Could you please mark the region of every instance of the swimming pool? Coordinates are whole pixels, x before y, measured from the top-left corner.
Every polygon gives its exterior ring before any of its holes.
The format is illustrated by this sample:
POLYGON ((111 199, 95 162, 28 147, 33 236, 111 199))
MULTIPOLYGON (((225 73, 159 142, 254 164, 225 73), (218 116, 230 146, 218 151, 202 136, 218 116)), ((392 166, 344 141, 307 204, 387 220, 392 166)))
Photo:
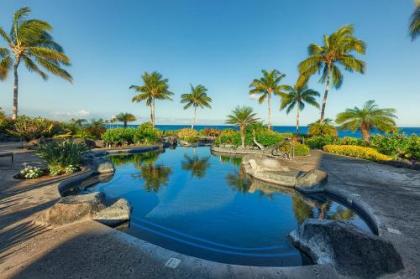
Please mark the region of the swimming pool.
POLYGON ((117 170, 111 180, 93 186, 88 190, 105 192, 106 197, 112 199, 122 197, 128 200, 133 208, 131 219, 125 232, 165 248, 193 256, 215 261, 234 264, 268 266, 289 266, 309 264, 309 259, 292 246, 288 239, 288 234, 307 218, 319 218, 345 220, 365 230, 370 230, 365 222, 351 210, 323 196, 308 198, 300 195, 292 189, 252 181, 240 171, 240 158, 228 157, 211 154, 209 147, 189 148, 179 147, 173 150, 167 149, 163 152, 148 152, 139 154, 110 156, 117 170))

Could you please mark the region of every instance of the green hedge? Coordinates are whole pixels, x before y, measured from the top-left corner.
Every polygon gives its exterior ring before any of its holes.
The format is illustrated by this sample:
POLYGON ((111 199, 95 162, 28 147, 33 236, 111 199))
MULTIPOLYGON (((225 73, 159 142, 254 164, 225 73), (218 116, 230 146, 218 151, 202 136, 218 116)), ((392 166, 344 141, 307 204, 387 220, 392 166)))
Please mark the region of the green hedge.
POLYGON ((137 128, 120 128, 108 129, 102 136, 102 138, 106 144, 114 145, 118 145, 141 144, 152 144, 158 142, 161 137, 161 132, 148 123, 144 123, 137 128))
MULTIPOLYGON (((274 145, 286 138, 293 136, 287 133, 279 133, 265 128, 255 130, 255 137, 258 142, 266 147, 274 145)), ((227 129, 222 131, 215 141, 215 145, 220 145, 224 144, 229 145, 233 145, 237 147, 241 145, 241 139, 239 131, 236 131, 231 129, 227 129)), ((253 131, 249 128, 246 133, 245 141, 245 145, 250 146, 255 145, 253 141, 253 131)))
POLYGON ((395 158, 402 158, 410 160, 420 160, 420 137, 415 135, 409 136, 402 134, 391 134, 389 135, 376 135, 371 138, 371 145, 376 148, 382 153, 391 156, 395 158))

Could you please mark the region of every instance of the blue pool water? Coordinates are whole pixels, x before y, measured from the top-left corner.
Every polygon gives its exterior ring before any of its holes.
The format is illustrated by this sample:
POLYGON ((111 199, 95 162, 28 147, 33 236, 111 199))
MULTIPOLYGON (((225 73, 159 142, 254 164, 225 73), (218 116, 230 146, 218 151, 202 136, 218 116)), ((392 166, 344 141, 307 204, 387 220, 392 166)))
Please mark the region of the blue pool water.
POLYGON ((251 181, 240 170, 240 159, 213 155, 207 147, 187 148, 179 147, 173 150, 167 149, 164 153, 155 152, 111 157, 116 167, 116 172, 110 181, 95 185, 90 190, 104 192, 107 198, 111 199, 121 197, 126 198, 133 207, 132 215, 127 232, 135 236, 168 249, 205 259, 234 264, 277 266, 284 266, 308 264, 308 259, 293 247, 286 236, 307 218, 321 218, 346 220, 364 229, 369 230, 366 224, 351 210, 324 197, 305 198, 288 188, 281 188, 251 181))

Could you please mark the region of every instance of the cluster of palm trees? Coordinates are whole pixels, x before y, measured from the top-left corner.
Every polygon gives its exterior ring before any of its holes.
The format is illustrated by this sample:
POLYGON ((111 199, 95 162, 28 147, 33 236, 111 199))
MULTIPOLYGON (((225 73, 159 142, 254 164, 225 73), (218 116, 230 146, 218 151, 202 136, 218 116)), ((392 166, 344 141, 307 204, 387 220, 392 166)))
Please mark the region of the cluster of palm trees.
MULTIPOLYGON (((143 84, 141 85, 131 85, 129 88, 135 90, 137 94, 132 98, 132 102, 140 102, 144 101, 150 109, 150 121, 154 127, 156 123, 156 100, 172 100, 172 95, 175 95, 169 89, 168 79, 163 78, 161 74, 155 71, 151 73, 145 72, 141 77, 143 84)), ((200 84, 196 86, 190 85, 191 91, 182 95, 181 98, 181 103, 185 104, 183 109, 194 108, 194 115, 192 125, 192 129, 196 122, 197 108, 211 108, 212 99, 207 94, 207 88, 200 84)))

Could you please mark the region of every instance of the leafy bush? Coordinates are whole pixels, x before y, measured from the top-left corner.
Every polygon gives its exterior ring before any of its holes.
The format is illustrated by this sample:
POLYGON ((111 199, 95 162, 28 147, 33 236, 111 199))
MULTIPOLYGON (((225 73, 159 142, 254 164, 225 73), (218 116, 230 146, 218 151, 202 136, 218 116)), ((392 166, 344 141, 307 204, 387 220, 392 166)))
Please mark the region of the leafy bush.
POLYGON ((52 121, 44 118, 39 117, 33 118, 26 116, 19 116, 13 123, 12 127, 7 131, 10 135, 18 137, 23 138, 28 141, 30 140, 37 139, 43 137, 51 137, 63 131, 62 127, 60 123, 56 121, 52 121))
MULTIPOLYGON (((251 146, 255 145, 253 141, 254 134, 256 141, 266 147, 274 145, 282 141, 286 138, 293 136, 288 133, 280 133, 276 132, 264 127, 261 128, 251 129, 252 127, 248 129, 247 128, 245 142, 246 146, 251 146)), ((237 147, 241 145, 241 140, 239 131, 236 131, 231 129, 227 129, 221 131, 220 135, 216 138, 215 143, 217 145, 233 145, 237 147)))
POLYGON ((325 145, 323 148, 324 151, 336 154, 365 159, 377 161, 387 161, 392 159, 392 158, 386 155, 379 152, 375 149, 374 148, 366 147, 351 145, 325 145))
POLYGON ((37 150, 37 155, 46 161, 51 175, 57 175, 68 172, 69 168, 73 169, 79 167, 82 161, 82 155, 87 149, 86 145, 82 144, 76 143, 69 141, 58 142, 54 141, 49 143, 43 144, 40 145, 37 150))
POLYGON ((157 129, 153 127, 150 123, 144 123, 137 128, 115 128, 106 130, 102 137, 102 138, 106 144, 115 145, 127 145, 135 143, 138 144, 150 144, 158 142, 161 136, 161 132, 157 129))
POLYGON ((202 135, 208 137, 218 137, 221 133, 223 131, 216 129, 210 128, 206 128, 200 131, 201 136, 202 135))
POLYGON ((337 129, 331 124, 331 120, 327 119, 323 121, 325 122, 320 123, 319 121, 313 123, 308 126, 308 131, 309 135, 314 136, 324 136, 337 137, 337 129))
POLYGON ((226 129, 225 131, 224 129, 216 139, 214 143, 217 145, 230 145, 239 146, 241 145, 241 141, 240 134, 239 132, 231 129, 226 129))
POLYGON ((188 128, 185 128, 178 131, 177 135, 180 140, 183 140, 192 143, 197 142, 199 139, 199 134, 196 130, 188 128))
POLYGON ((305 144, 306 144, 312 149, 321 149, 326 145, 335 144, 339 141, 338 140, 335 136, 313 136, 305 140, 305 144))
POLYGON ((44 173, 44 169, 43 171, 41 168, 34 166, 26 166, 26 167, 22 169, 19 173, 20 176, 26 179, 33 179, 41 177, 44 173))
POLYGON ((310 148, 306 145, 301 143, 293 142, 290 141, 285 143, 279 147, 279 150, 284 153, 287 153, 291 155, 293 154, 293 148, 294 150, 294 155, 297 156, 305 156, 309 154, 310 150, 310 148))
POLYGON ((391 134, 389 135, 376 135, 371 137, 371 145, 376 148, 382 153, 388 155, 395 157, 398 157, 411 160, 420 160, 420 137, 415 135, 409 136, 402 134, 391 134))
POLYGON ((159 141, 162 135, 162 134, 158 129, 154 128, 152 124, 149 122, 147 122, 140 125, 135 132, 133 141, 136 143, 148 144, 152 144, 155 143, 159 141))
POLYGON ((98 120, 93 119, 91 122, 84 127, 83 128, 90 139, 95 139, 93 140, 100 139, 101 139, 102 135, 105 133, 106 129, 104 121, 102 119, 98 119, 98 120))

